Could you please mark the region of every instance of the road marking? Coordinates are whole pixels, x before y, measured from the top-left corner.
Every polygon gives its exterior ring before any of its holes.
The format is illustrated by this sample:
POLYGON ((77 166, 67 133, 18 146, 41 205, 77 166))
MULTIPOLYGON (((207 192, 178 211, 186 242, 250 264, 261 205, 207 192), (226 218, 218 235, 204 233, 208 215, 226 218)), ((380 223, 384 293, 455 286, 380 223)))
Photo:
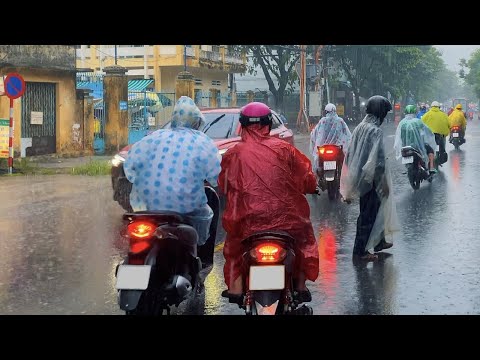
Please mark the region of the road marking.
POLYGON ((223 249, 224 247, 224 242, 223 242, 219 244, 214 248, 214 252, 217 252, 223 249))

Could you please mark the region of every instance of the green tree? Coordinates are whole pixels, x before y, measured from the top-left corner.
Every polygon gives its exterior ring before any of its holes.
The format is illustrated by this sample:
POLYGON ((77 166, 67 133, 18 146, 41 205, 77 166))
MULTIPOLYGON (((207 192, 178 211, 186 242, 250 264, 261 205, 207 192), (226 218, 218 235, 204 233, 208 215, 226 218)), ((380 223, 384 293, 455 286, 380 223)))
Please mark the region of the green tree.
POLYGON ((235 48, 244 52, 252 59, 247 69, 250 74, 256 75, 256 69, 258 66, 262 69, 270 91, 274 97, 276 108, 282 108, 285 94, 292 89, 298 78, 295 69, 295 65, 298 61, 300 57, 300 47, 297 45, 240 45, 235 48))
POLYGON ((443 65, 440 53, 433 46, 405 46, 379 45, 365 46, 357 45, 335 46, 326 47, 325 55, 328 59, 329 67, 339 74, 345 76, 351 85, 355 98, 355 113, 359 115, 359 97, 369 97, 374 94, 389 95, 394 102, 405 96, 418 97, 426 89, 430 89, 443 65))
POLYGON ((460 77, 464 79, 466 83, 472 87, 477 99, 480 98, 480 49, 478 49, 473 52, 468 60, 462 58, 459 65, 462 67, 460 71, 460 77))

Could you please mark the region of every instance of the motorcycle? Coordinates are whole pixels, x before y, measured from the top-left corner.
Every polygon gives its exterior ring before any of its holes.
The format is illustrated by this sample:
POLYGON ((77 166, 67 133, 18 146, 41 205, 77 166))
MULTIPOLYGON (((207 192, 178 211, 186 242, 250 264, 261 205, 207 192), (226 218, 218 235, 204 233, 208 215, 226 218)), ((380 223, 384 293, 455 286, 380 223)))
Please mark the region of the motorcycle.
POLYGON ((465 142, 462 136, 461 135, 461 128, 458 126, 454 126, 451 128, 450 137, 450 144, 451 142, 454 146, 457 151, 461 145, 465 142))
POLYGON ((340 197, 340 180, 344 154, 343 153, 343 147, 335 145, 324 145, 318 147, 318 169, 317 173, 318 179, 318 187, 323 191, 328 190, 328 195, 330 201, 340 197))
POLYGON ((435 157, 434 162, 436 170, 438 170, 442 165, 448 161, 448 153, 444 152, 440 152, 440 143, 443 143, 443 148, 445 148, 445 137, 444 135, 436 134, 435 132, 435 140, 437 145, 435 151, 435 157))
POLYGON ((225 291, 222 295, 229 298, 229 303, 235 303, 241 308, 245 310, 246 315, 312 315, 313 311, 311 307, 305 305, 299 306, 299 301, 295 299, 294 295, 292 274, 296 256, 293 246, 295 239, 285 232, 281 231, 262 231, 251 235, 242 241, 245 250, 242 256, 242 272, 244 295, 237 297, 229 297, 225 291))
POLYGON ((129 251, 123 262, 118 265, 115 273, 119 307, 129 315, 163 315, 164 311, 169 315, 172 306, 178 307, 184 303, 187 308, 197 305, 200 298, 204 296, 204 280, 212 268, 213 260, 213 254, 218 218, 218 196, 212 187, 206 185, 205 190, 211 207, 215 214, 210 227, 210 236, 205 245, 197 246, 197 240, 198 236, 196 231, 181 214, 167 211, 150 211, 132 212, 122 215, 125 222, 124 236, 129 239, 129 251))
POLYGON ((411 146, 406 146, 401 148, 402 160, 402 164, 406 165, 408 178, 411 185, 414 190, 419 189, 421 183, 425 180, 431 183, 433 179, 433 175, 429 172, 428 168, 422 158, 422 154, 418 150, 411 146))

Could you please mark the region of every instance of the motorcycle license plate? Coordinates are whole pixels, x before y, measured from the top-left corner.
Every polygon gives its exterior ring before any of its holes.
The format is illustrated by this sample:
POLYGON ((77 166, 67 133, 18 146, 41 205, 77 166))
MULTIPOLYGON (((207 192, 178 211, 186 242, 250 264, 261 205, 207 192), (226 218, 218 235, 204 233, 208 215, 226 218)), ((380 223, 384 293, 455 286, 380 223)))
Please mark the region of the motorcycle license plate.
POLYGON ((250 266, 249 283, 249 290, 277 290, 285 288, 285 265, 270 265, 266 266, 250 266))
POLYGON ((325 170, 335 170, 336 168, 336 161, 326 161, 323 163, 324 169, 325 170))
POLYGON ((149 281, 151 269, 151 265, 120 265, 118 268, 116 283, 116 290, 143 290, 147 289, 149 281))
POLYGON ((453 133, 453 137, 456 137, 454 138, 459 137, 459 133, 453 133))
POLYGON ((402 164, 408 164, 413 163, 413 156, 410 156, 406 157, 402 157, 402 164))
POLYGON ((436 148, 436 152, 437 152, 441 151, 439 149, 439 145, 437 145, 436 148))

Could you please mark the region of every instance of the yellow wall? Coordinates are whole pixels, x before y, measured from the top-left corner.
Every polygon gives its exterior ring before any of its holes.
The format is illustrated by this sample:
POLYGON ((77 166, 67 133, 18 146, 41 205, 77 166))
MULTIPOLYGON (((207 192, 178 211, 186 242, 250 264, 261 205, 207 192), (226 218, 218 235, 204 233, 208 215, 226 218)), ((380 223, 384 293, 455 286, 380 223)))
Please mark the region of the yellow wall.
MULTIPOLYGON (((207 91, 213 88, 217 89, 224 93, 228 91, 228 74, 226 73, 205 70, 200 68, 188 68, 187 66, 187 71, 193 74, 194 78, 202 79, 202 85, 195 85, 195 89, 199 89, 207 91), (212 80, 221 80, 221 86, 212 86, 212 80)), ((161 70, 161 91, 166 92, 174 92, 176 78, 179 72, 183 71, 183 67, 162 67, 161 70)))
MULTIPOLYGON (((169 91, 173 92, 175 88, 175 79, 178 73, 183 71, 184 63, 184 45, 153 45, 153 58, 147 58, 147 66, 154 68, 154 73, 155 87, 156 91, 169 91), (173 48, 177 49, 175 54, 170 53, 173 48)), ((211 80, 218 80, 222 81, 221 87, 213 86, 213 88, 219 89, 222 93, 227 91, 227 80, 231 65, 226 63, 224 57, 225 49, 221 47, 220 52, 223 58, 223 63, 204 62, 205 60, 200 61, 200 45, 192 45, 195 52, 195 57, 187 57, 187 70, 195 75, 195 77, 204 80, 202 86, 196 85, 196 89, 208 90, 212 87, 211 80)), ((77 67, 89 67, 95 69, 100 67, 100 54, 96 51, 101 47, 94 44, 89 53, 90 58, 83 63, 80 57, 77 57, 77 67)), ((144 58, 117 58, 117 65, 128 68, 144 68, 144 58)), ((114 65, 115 59, 110 56, 105 56, 102 65, 104 67, 114 65)), ((246 65, 246 58, 242 60, 246 65)), ((233 71, 238 73, 238 70, 233 71)))
MULTIPOLYGON (((75 74, 72 72, 64 72, 60 71, 20 68, 13 68, 5 69, 0 70, 0 75, 5 75, 11 72, 16 72, 20 73, 26 82, 44 82, 56 84, 56 105, 57 109, 56 116, 56 153, 64 153, 74 152, 77 148, 73 142, 73 124, 77 121, 76 110, 76 91, 75 74)), ((15 151, 20 151, 21 125, 21 98, 14 100, 14 121, 15 125, 14 144, 15 151)), ((5 96, 0 96, 0 118, 9 119, 9 99, 5 96)))

